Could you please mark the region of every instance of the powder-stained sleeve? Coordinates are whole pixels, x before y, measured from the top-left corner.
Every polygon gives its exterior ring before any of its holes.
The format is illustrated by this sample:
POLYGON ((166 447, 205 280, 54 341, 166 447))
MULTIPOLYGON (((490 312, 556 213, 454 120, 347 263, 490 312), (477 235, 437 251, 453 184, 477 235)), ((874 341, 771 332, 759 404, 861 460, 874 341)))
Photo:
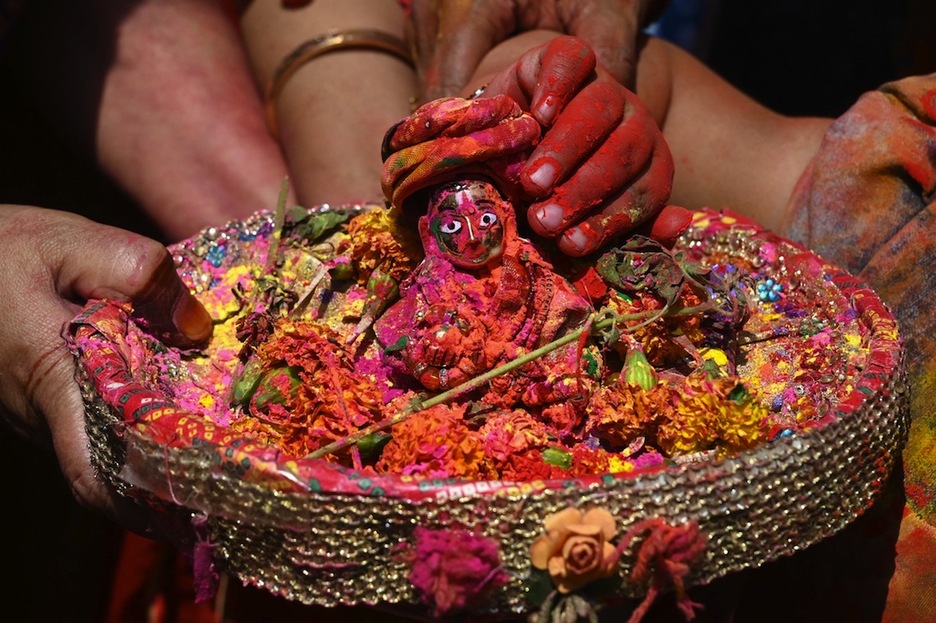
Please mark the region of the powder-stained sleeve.
POLYGON ((788 207, 789 227, 784 233, 868 282, 896 314, 906 343, 911 386, 912 421, 909 442, 904 454, 907 507, 897 549, 897 567, 888 598, 889 620, 936 620, 917 618, 923 607, 936 614, 936 593, 925 583, 936 578, 936 371, 936 221, 936 74, 892 82, 862 96, 855 105, 830 127, 817 154, 799 182, 788 207), (899 618, 915 609, 912 619, 899 618))

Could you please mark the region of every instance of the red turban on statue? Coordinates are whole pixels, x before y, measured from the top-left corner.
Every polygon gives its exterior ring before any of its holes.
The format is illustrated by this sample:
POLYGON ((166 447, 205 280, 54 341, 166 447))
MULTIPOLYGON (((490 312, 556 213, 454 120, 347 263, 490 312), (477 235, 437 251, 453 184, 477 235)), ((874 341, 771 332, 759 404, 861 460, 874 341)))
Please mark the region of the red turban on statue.
POLYGON ((443 98, 429 102, 390 128, 384 138, 382 149, 384 167, 381 181, 384 194, 394 207, 403 208, 414 194, 436 183, 454 179, 463 174, 484 174, 493 179, 509 199, 520 193, 519 172, 540 137, 541 131, 539 124, 532 116, 523 112, 514 100, 502 94, 494 97, 477 99, 443 98))

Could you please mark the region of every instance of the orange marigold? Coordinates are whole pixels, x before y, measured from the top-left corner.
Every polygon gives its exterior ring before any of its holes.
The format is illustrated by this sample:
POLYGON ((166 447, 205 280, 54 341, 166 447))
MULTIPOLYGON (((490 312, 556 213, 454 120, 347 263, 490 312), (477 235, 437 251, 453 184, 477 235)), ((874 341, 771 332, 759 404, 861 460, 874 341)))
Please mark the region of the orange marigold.
POLYGON ((618 448, 626 446, 637 437, 650 435, 658 423, 666 420, 669 412, 672 408, 670 391, 661 383, 657 383, 651 390, 644 390, 639 386, 620 381, 604 387, 592 396, 588 406, 588 420, 586 429, 591 434, 618 448))
POLYGON ((256 393, 250 403, 250 412, 257 420, 250 424, 245 421, 241 426, 255 431, 259 437, 277 445, 286 453, 295 456, 303 456, 325 444, 343 438, 380 419, 383 401, 379 387, 374 380, 355 372, 352 359, 332 330, 315 322, 285 320, 278 323, 269 339, 258 349, 255 356, 262 362, 264 378, 269 379, 272 389, 279 390, 277 399, 261 401, 261 391, 256 393))
POLYGON ((536 419, 528 412, 521 410, 503 410, 491 415, 480 429, 478 435, 483 445, 486 456, 496 463, 505 462, 511 455, 523 453, 532 449, 540 449, 546 447, 550 442, 548 430, 542 422, 536 419))
POLYGON ((403 422, 393 427, 391 439, 384 448, 380 458, 375 467, 379 472, 440 478, 452 477, 470 479, 484 479, 491 475, 481 441, 464 420, 464 406, 441 404, 414 414, 403 422))

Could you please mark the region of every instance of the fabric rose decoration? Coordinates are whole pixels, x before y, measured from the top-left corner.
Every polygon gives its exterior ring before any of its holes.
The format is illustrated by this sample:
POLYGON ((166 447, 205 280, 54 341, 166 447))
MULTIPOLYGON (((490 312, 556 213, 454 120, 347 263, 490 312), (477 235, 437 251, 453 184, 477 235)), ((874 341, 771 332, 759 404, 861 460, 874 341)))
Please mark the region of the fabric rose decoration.
POLYGON ((551 578, 560 593, 569 593, 595 580, 609 577, 617 571, 618 558, 614 555, 615 547, 610 542, 616 532, 616 523, 610 512, 598 507, 584 513, 574 508, 569 508, 547 517, 544 522, 546 533, 535 540, 531 546, 531 561, 534 567, 548 571, 551 578))

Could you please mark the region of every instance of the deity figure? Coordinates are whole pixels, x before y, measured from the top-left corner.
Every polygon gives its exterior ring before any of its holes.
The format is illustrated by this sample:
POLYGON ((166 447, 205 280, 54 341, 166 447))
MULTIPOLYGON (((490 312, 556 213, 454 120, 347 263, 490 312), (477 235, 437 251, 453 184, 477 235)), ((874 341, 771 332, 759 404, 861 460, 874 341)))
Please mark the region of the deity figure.
MULTIPOLYGON (((518 235, 514 208, 492 179, 476 173, 434 185, 428 193, 426 212, 417 223, 426 258, 401 285, 399 298, 375 324, 376 338, 398 369, 410 374, 428 390, 446 390, 552 341, 584 324, 593 308, 538 252, 531 242, 518 235)), ((552 404, 581 393, 587 382, 579 378, 577 344, 569 348, 561 348, 511 374, 493 380, 484 401, 508 407, 519 402, 533 407, 552 404)))

